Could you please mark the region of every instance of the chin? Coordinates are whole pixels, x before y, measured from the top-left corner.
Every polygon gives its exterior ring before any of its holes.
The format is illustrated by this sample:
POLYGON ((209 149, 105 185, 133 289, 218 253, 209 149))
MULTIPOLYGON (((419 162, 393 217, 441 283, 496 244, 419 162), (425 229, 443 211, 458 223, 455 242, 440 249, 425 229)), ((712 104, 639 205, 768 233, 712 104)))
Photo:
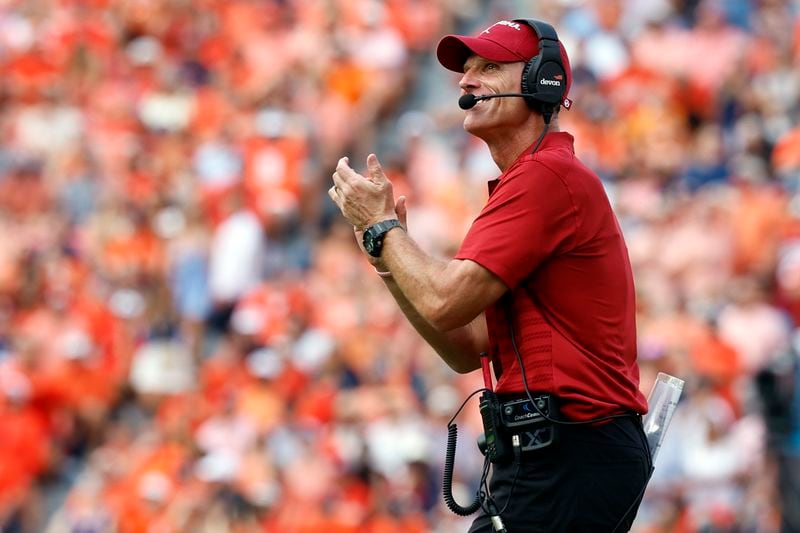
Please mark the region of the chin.
POLYGON ((474 136, 482 139, 484 135, 489 129, 486 124, 481 124, 480 121, 472 120, 469 116, 464 119, 463 125, 463 129, 468 133, 474 136))

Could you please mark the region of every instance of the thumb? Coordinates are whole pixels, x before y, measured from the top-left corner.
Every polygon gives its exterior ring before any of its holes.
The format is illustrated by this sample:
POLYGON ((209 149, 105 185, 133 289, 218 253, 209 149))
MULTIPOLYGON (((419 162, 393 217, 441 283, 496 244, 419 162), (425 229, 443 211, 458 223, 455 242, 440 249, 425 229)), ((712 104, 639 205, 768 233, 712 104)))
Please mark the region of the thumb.
POLYGON ((377 157, 374 153, 370 153, 367 158, 367 169, 370 176, 374 181, 378 181, 385 180, 385 176, 380 163, 377 157))
POLYGON ((407 224, 407 217, 406 196, 400 196, 397 201, 395 205, 395 210, 397 214, 399 220, 404 228, 408 229, 407 224))

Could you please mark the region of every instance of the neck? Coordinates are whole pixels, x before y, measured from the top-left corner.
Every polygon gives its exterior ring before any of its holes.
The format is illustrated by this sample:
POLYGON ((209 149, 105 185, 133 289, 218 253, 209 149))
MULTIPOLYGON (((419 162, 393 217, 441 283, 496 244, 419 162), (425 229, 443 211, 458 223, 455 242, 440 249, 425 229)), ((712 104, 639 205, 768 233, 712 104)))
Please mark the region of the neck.
MULTIPOLYGON (((489 136, 483 138, 487 145, 494 161, 501 171, 505 172, 514 161, 539 138, 545 127, 543 116, 537 113, 531 113, 530 118, 522 127, 517 128, 510 133, 506 131, 499 135, 489 136)), ((559 131, 558 119, 557 115, 553 115, 550 122, 548 133, 559 131)))

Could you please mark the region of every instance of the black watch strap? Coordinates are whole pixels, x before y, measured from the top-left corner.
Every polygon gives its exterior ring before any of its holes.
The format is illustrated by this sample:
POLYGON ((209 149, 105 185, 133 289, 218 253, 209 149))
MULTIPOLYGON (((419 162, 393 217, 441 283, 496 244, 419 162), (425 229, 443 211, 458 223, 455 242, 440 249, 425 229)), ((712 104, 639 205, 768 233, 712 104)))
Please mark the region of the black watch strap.
POLYGON ((389 219, 377 223, 367 228, 363 234, 363 244, 366 251, 373 257, 380 257, 382 250, 384 237, 387 232, 396 227, 403 227, 398 219, 389 219))

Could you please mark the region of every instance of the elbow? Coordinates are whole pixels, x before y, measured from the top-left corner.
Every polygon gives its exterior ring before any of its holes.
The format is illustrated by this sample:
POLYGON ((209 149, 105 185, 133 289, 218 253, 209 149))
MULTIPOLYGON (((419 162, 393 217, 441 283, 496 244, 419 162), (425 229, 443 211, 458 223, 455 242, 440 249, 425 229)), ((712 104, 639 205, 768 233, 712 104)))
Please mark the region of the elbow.
POLYGON ((444 303, 430 309, 427 317, 430 324, 438 331, 442 333, 447 333, 462 327, 470 323, 473 317, 468 317, 449 306, 444 303))
POLYGON ((471 372, 475 370, 481 366, 473 360, 460 360, 456 361, 449 361, 448 366, 454 371, 459 374, 466 374, 471 372))
POLYGON ((447 333, 457 329, 465 325, 448 317, 444 316, 439 317, 433 316, 429 321, 434 328, 441 333, 447 333))
POLYGON ((475 355, 473 351, 469 349, 464 349, 464 347, 454 347, 452 346, 446 347, 439 346, 435 348, 437 353, 450 369, 459 374, 467 374, 481 367, 479 356, 475 355))

